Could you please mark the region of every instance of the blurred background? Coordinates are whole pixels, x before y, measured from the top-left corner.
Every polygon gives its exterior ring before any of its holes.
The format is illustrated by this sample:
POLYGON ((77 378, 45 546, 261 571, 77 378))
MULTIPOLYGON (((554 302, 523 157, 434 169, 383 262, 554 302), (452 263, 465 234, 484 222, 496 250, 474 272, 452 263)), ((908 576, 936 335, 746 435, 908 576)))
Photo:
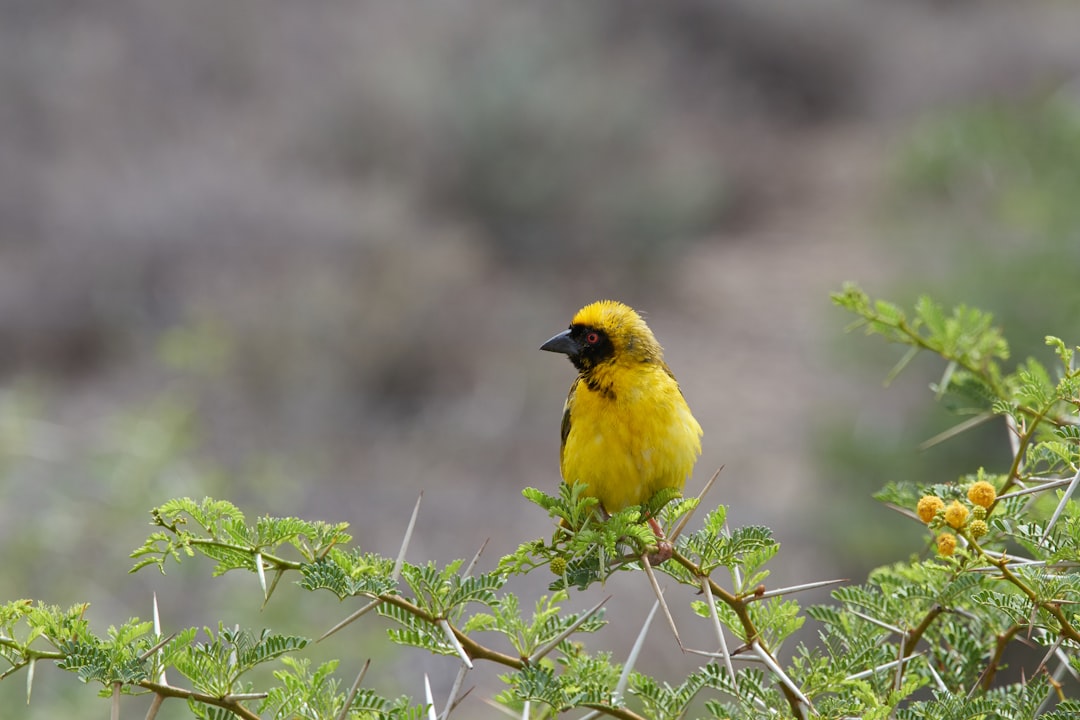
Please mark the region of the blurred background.
MULTIPOLYGON (((166 630, 225 621, 315 637, 357 606, 283 587, 264 612, 254 577, 212 579, 205 560, 127 576, 128 552, 144 540, 149 509, 176 495, 230 499, 248 512, 348 522, 363 549, 395 555, 417 495, 425 494, 409 560, 469 558, 487 538, 483 570, 524 541, 551 534, 552 522, 520 496, 522 487, 556 488, 559 420, 572 366, 536 349, 586 302, 612 296, 645 311, 706 433, 704 453, 687 491, 695 494, 718 466, 726 466, 708 502, 728 504, 732 525, 768 524, 783 545, 770 581, 774 586, 835 577, 864 578, 869 567, 925 550, 926 533, 870 499, 886 480, 946 481, 1008 456, 1001 427, 989 426, 921 454, 916 445, 952 423, 926 389, 943 368, 923 357, 887 390, 880 381, 902 352, 841 332, 848 319, 827 300, 845 279, 904 303, 921 293, 994 311, 1018 357, 1045 354, 1045 333, 1080 343, 1080 7, 1064 1, 1012 4, 944 0, 519 3, 467 0, 439 4, 196 0, 185 2, 3 0, 0 17, 0 601, 28 596, 64 606, 88 600, 95 629, 150 613, 156 591, 166 630)), ((383 694, 421 696, 425 671, 443 698, 456 670, 453 661, 390 648, 379 620, 364 619, 306 654, 341 658, 346 682, 373 656, 370 684, 383 694)), ((55 669, 39 669, 29 707, 21 674, 0 683, 0 704, 24 718, 101 715, 106 705, 55 669)), ((570 598, 579 610, 614 592, 608 612, 621 623, 586 641, 624 656, 653 599, 642 576, 632 575, 570 598)), ((641 669, 670 680, 690 664, 659 622, 641 669)), ((475 671, 463 717, 489 717, 481 698, 499 690, 494 667, 475 671)), ((524 595, 542 592, 550 578, 541 571, 509 586, 524 595)), ((172 702, 159 717, 186 717, 183 704, 172 702)), ((142 716, 145 700, 129 700, 124 715, 142 716)))

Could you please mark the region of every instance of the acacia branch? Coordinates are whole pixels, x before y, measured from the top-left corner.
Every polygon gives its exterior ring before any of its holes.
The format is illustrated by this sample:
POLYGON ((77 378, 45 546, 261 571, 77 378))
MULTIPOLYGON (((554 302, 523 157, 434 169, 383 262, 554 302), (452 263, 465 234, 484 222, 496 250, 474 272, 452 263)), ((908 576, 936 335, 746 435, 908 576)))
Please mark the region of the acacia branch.
POLYGON ((915 647, 933 622, 946 608, 940 604, 935 604, 928 612, 919 625, 905 633, 904 638, 904 642, 905 648, 903 656, 905 659, 913 653, 915 647))
POLYGON ((24 657, 24 661, 16 663, 12 663, 12 666, 0 674, 0 680, 1 680, 29 665, 39 659, 54 660, 63 660, 66 656, 64 653, 56 651, 45 651, 35 650, 21 645, 14 640, 9 638, 0 636, 0 646, 10 647, 24 657))
POLYGON ((260 720, 258 715, 244 706, 243 701, 265 697, 265 694, 246 694, 242 696, 227 695, 223 697, 216 697, 195 691, 166 684, 157 683, 149 680, 143 680, 135 684, 153 692, 157 695, 164 698, 170 697, 193 700, 206 704, 222 708, 246 720, 260 720))
POLYGON ((1060 603, 1040 599, 1037 593, 1008 567, 1008 558, 1004 553, 997 557, 988 554, 976 541, 965 533, 965 538, 978 553, 982 557, 1001 572, 1003 578, 1012 584, 1024 594, 1036 607, 1044 610, 1054 617, 1059 623, 1059 634, 1075 642, 1080 644, 1080 632, 1069 622, 1061 608, 1060 603))
MULTIPOLYGON (((527 660, 510 656, 487 647, 477 642, 451 624, 447 620, 448 627, 470 658, 488 660, 509 667, 520 670, 528 665, 527 660)), ((395 606, 432 625, 437 625, 441 619, 399 595, 393 594, 381 594, 377 597, 384 602, 395 606)))
POLYGON ((1039 599, 1038 595, 1021 579, 1010 570, 1007 565, 1007 559, 1004 555, 998 560, 993 562, 1002 573, 1003 578, 1007 580, 1023 592, 1035 606, 1048 612, 1058 621, 1060 628, 1059 632, 1065 637, 1080 644, 1080 632, 1069 622, 1061 608, 1059 603, 1039 599))
MULTIPOLYGON (((712 594, 726 604, 736 615, 743 629, 747 645, 754 645, 758 652, 768 656, 771 661, 776 662, 769 650, 764 644, 757 628, 749 614, 748 601, 729 592, 716 583, 694 563, 676 550, 671 557, 702 582, 707 581, 712 594)), ((795 717, 804 717, 805 702, 798 692, 786 682, 780 682, 779 686, 795 717)))
POLYGON ((586 702, 580 704, 580 707, 588 708, 622 720, 648 720, 644 717, 625 707, 617 707, 603 704, 586 702))
POLYGON ((714 597, 718 598, 732 609, 738 618, 744 630, 744 639, 748 644, 759 638, 760 634, 749 614, 748 603, 718 585, 714 580, 697 565, 683 555, 676 549, 673 553, 672 558, 685 568, 696 578, 707 579, 714 597))
MULTIPOLYGON (((1020 441, 1011 464, 1006 480, 999 492, 1003 494, 1019 480, 1019 469, 1027 449, 1034 437, 1036 428, 1046 417, 1058 400, 1054 397, 1041 410, 1037 411, 1026 409, 1031 416, 1030 422, 1024 433, 1020 437, 1020 441)), ((1022 411, 1026 408, 1018 408, 1022 411)))
POLYGON ((981 688, 984 692, 989 691, 991 687, 995 676, 1006 648, 1016 634, 1025 628, 1026 626, 1018 624, 1014 624, 1003 633, 998 634, 995 643, 995 649, 984 671, 979 684, 981 688))
POLYGON ((254 554, 259 554, 268 566, 278 569, 302 570, 303 563, 289 560, 263 552, 254 546, 246 546, 223 542, 218 540, 201 538, 191 538, 186 541, 189 545, 197 547, 202 546, 217 547, 251 555, 254 560, 254 554))

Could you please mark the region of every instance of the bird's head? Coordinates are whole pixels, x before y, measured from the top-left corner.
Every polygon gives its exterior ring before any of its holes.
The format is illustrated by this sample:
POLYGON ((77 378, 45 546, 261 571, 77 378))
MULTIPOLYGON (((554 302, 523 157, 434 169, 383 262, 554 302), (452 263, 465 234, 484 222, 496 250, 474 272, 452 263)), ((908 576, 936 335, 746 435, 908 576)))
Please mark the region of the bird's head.
POLYGON ((602 300, 584 307, 575 314, 568 329, 556 335, 543 344, 539 349, 566 354, 580 372, 586 372, 602 364, 615 362, 631 364, 657 361, 662 359, 662 349, 649 328, 639 314, 627 305, 614 301, 602 300))

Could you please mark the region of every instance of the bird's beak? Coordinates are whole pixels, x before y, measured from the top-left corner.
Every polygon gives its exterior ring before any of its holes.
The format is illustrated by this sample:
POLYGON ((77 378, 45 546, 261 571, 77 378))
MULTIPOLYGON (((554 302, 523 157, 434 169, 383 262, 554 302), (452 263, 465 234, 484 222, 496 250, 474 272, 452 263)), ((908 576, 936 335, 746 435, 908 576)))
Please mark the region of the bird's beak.
POLYGON ((542 350, 552 352, 562 353, 572 357, 577 355, 580 350, 578 343, 572 338, 569 329, 554 336, 544 343, 540 348, 542 350))

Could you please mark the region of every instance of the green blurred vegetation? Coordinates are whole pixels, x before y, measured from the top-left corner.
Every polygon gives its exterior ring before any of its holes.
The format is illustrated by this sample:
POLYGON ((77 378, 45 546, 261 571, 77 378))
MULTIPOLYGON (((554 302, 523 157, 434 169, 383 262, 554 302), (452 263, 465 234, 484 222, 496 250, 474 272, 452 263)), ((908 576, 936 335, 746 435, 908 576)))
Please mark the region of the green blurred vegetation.
MULTIPOLYGON (((1064 92, 1046 98, 1021 102, 984 103, 934 114, 919 121, 896 150, 890 190, 880 217, 884 223, 883 241, 896 268, 886 293, 910 303, 924 293, 947 303, 963 302, 986 309, 1009 336, 1016 356, 1048 360, 1052 354, 1042 340, 1052 330, 1073 344, 1080 339, 1080 141, 1080 103, 1064 92)), ((970 471, 977 457, 991 471, 1002 471, 1012 459, 1002 441, 1007 432, 1000 422, 981 424, 946 443, 922 445, 958 423, 948 402, 925 404, 948 366, 938 358, 921 358, 889 388, 872 390, 885 376, 881 368, 901 361, 905 351, 894 346, 870 346, 851 337, 837 342, 836 361, 869 386, 861 414, 826 423, 816 433, 822 473, 841 495, 861 492, 883 479, 918 478, 925 482, 948 482, 970 471)), ((862 516, 852 512, 844 501, 833 504, 839 531, 825 540, 839 559, 856 570, 913 543, 907 522, 879 507, 862 516)))
POLYGON ((897 157, 896 188, 889 212, 896 225, 895 241, 908 247, 909 279, 946 302, 963 301, 991 310, 1009 333, 1018 348, 1029 348, 1046 357, 1047 351, 1039 347, 1047 327, 1055 327, 1068 336, 1080 334, 1080 289, 1076 282, 1080 259, 1080 102, 1064 91, 1046 99, 1026 102, 982 104, 920 122, 897 157))
MULTIPOLYGON (((235 576, 208 584, 205 572, 190 565, 170 569, 167 577, 154 573, 126 574, 135 563, 126 554, 144 542, 150 518, 146 510, 165 496, 186 495, 197 497, 219 494, 245 498, 251 508, 264 509, 273 504, 267 498, 303 497, 303 472, 269 455, 233 471, 212 460, 198 410, 200 398, 211 392, 230 362, 233 347, 214 322, 206 322, 165 332, 158 345, 163 382, 157 394, 133 404, 103 402, 93 417, 93 427, 71 427, 59 416, 65 386, 28 377, 0 392, 0 544, 5 562, 0 563, 0 586, 6 599, 45 598, 63 607, 89 601, 91 626, 97 633, 134 615, 149 619, 156 597, 164 627, 229 625, 250 614, 262 592, 257 583, 235 576)), ((262 626, 315 636, 327 629, 326 618, 340 612, 340 604, 321 597, 301 603, 297 587, 281 587, 278 601, 258 614, 262 626)), ((33 701, 22 717, 75 717, 84 714, 88 700, 84 689, 61 682, 51 669, 36 674, 33 701)), ((25 683, 0 682, 0 708, 25 706, 25 683)), ((380 668, 372 675, 390 687, 399 687, 392 656, 384 650, 380 668)), ((382 633, 378 624, 356 629, 349 641, 362 644, 382 633)), ((166 705, 159 716, 165 720, 191 716, 181 703, 166 705)), ((339 652, 339 648, 315 645, 308 654, 317 663, 339 652)), ((270 668, 255 672, 253 678, 270 679, 270 668)))

